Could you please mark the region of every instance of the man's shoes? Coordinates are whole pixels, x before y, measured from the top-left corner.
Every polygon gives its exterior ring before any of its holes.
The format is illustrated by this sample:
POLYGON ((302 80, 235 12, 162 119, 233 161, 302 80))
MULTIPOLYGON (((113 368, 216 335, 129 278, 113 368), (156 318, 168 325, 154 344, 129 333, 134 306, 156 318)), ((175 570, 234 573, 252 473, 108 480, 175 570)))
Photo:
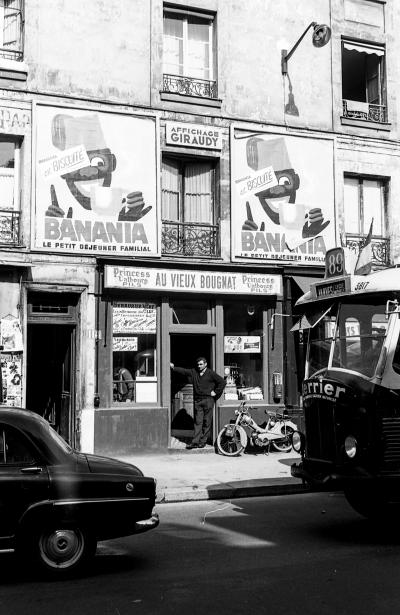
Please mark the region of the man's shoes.
POLYGON ((205 448, 206 444, 204 443, 200 444, 199 445, 198 443, 197 448, 205 448))
POLYGON ((186 446, 187 451, 188 450, 191 450, 199 447, 199 445, 195 443, 191 443, 186 446))

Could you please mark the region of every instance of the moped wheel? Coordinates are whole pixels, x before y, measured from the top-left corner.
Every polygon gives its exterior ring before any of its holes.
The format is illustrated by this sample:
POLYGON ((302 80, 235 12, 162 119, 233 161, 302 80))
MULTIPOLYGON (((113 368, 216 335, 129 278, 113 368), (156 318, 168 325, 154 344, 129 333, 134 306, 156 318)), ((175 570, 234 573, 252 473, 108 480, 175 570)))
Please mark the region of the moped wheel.
POLYGON ((282 436, 282 440, 272 440, 271 443, 276 450, 280 452, 288 452, 292 450, 291 435, 294 431, 290 426, 283 425, 281 429, 282 436))
POLYGON ((241 442, 239 430, 234 430, 233 435, 229 436, 226 435, 226 430, 227 429, 223 428, 218 435, 217 440, 217 446, 218 450, 222 455, 229 456, 239 456, 245 448, 241 442))

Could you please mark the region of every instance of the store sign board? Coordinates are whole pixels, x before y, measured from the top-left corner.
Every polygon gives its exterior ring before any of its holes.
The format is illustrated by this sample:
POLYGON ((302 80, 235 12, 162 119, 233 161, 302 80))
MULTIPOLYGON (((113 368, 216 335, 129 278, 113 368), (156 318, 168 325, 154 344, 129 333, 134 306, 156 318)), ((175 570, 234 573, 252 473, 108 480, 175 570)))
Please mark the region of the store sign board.
POLYGON ((105 288, 113 288, 152 291, 181 291, 197 293, 245 294, 282 295, 282 287, 281 276, 273 274, 242 273, 232 272, 202 271, 167 269, 156 269, 136 267, 126 267, 107 265, 105 269, 104 284, 105 288))
POLYGON ((222 133, 220 128, 206 125, 172 122, 166 122, 166 145, 173 145, 210 149, 222 149, 222 133))
POLYGON ((27 135, 31 129, 31 112, 29 110, 6 106, 0 106, 0 133, 6 134, 27 135))

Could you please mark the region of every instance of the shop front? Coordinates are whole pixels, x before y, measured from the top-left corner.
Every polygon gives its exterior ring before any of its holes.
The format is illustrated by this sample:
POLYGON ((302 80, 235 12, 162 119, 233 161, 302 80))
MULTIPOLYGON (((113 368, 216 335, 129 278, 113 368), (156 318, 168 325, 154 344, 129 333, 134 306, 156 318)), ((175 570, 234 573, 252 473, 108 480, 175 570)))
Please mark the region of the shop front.
POLYGON ((283 404, 282 387, 276 387, 276 382, 282 383, 282 351, 281 326, 278 322, 275 347, 271 351, 269 326, 273 312, 281 311, 282 281, 280 274, 252 272, 240 270, 214 270, 138 267, 105 264, 100 273, 101 291, 98 308, 101 337, 98 346, 98 384, 99 406, 95 411, 94 448, 96 452, 127 452, 137 449, 161 449, 182 447, 191 439, 193 427, 193 398, 191 384, 170 371, 170 363, 184 367, 194 367, 197 357, 204 356, 210 367, 226 378, 225 392, 215 407, 212 442, 218 430, 241 400, 249 400, 263 412, 266 405, 274 406, 283 404))

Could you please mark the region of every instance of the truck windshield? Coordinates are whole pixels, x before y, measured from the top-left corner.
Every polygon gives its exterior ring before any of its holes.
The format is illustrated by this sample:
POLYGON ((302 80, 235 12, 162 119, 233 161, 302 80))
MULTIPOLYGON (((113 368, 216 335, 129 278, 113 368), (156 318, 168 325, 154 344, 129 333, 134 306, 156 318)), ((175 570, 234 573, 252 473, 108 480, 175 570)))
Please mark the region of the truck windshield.
POLYGON ((333 306, 313 328, 309 329, 309 337, 307 363, 307 376, 309 377, 320 370, 329 367, 339 368, 358 372, 367 377, 373 377, 386 333, 387 321, 385 313, 386 305, 381 299, 363 298, 358 301, 341 302, 333 306))

